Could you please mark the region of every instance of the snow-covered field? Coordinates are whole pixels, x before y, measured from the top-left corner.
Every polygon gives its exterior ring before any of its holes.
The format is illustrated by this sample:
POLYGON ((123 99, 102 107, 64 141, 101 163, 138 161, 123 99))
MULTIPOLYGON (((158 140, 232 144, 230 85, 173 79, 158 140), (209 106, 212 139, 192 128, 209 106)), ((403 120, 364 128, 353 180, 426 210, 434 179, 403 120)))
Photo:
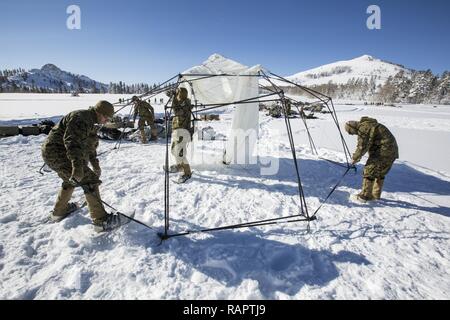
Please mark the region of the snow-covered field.
MULTIPOLYGON (((360 188, 362 164, 357 174, 349 174, 311 225, 311 232, 307 233, 305 224, 287 224, 174 238, 156 247, 154 233, 136 224, 130 224, 110 234, 94 235, 86 208, 58 224, 45 223, 48 213, 52 209, 60 181, 53 172, 41 177, 37 172, 41 165, 40 147, 46 136, 0 138, 0 299, 450 299, 450 106, 404 106, 397 108, 354 105, 336 105, 340 123, 366 115, 375 117, 390 128, 399 140, 400 157, 386 181, 384 201, 365 205, 352 203, 348 197, 360 188)), ((295 174, 283 119, 272 119, 261 112, 259 148, 264 155, 279 159, 277 175, 261 176, 259 165, 226 167, 220 164, 221 152, 208 156, 207 164, 193 163, 193 179, 185 185, 171 184, 171 231, 180 231, 225 225, 297 214, 299 210, 295 174)), ((145 146, 124 142, 120 150, 111 152, 114 142, 101 141, 99 153, 109 151, 99 158, 103 169, 101 192, 104 200, 125 213, 136 212, 136 218, 160 230, 163 225, 163 206, 164 175, 161 169, 166 148, 162 141, 145 146)), ((114 101, 123 96, 91 95, 74 98, 63 95, 24 95, 0 94, 0 124, 25 123, 35 118, 52 117, 92 105, 101 98, 114 101)), ((291 119, 309 211, 316 209, 345 170, 320 159, 310 153, 303 124, 297 119, 291 119)), ((345 160, 329 115, 320 115, 321 119, 308 122, 321 156, 341 162, 345 160)), ((221 122, 202 123, 225 135, 232 114, 225 112, 221 122)), ((224 141, 215 141, 202 146, 202 150, 221 149, 224 141)), ((345 135, 351 150, 356 146, 355 138, 345 135)), ((82 199, 82 193, 78 189, 73 199, 82 199)))
MULTIPOLYGON (((70 94, 16 94, 2 93, 0 96, 0 125, 11 123, 26 123, 33 122, 33 120, 64 115, 71 111, 95 105, 99 100, 107 100, 112 103, 117 101, 121 98, 129 99, 133 95, 105 94, 91 94, 85 95, 83 94, 78 97, 71 97, 70 94)), ((164 98, 167 102, 167 97, 163 94, 157 98, 164 98)))

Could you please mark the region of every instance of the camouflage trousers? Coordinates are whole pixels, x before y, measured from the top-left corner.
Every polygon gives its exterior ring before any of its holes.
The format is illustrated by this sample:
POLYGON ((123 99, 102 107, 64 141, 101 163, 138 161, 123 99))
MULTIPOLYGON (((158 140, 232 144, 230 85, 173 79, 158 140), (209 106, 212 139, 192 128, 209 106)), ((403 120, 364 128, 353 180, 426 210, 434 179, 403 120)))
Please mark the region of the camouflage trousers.
POLYGON ((151 136, 152 140, 158 139, 157 138, 157 128, 152 117, 141 117, 138 122, 138 128, 141 134, 141 138, 143 143, 147 143, 147 137, 144 129, 145 125, 146 125, 150 126, 151 130, 151 136))
POLYGON ((173 130, 172 135, 171 153, 175 159, 175 163, 178 165, 189 164, 186 156, 187 152, 187 144, 191 141, 191 137, 189 131, 181 128, 173 130))
MULTIPOLYGON (((72 184, 69 181, 72 174, 72 164, 66 155, 66 151, 64 147, 48 145, 44 145, 42 148, 42 156, 46 165, 56 172, 58 176, 62 179, 62 188, 60 192, 65 192, 68 196, 69 199, 65 199, 64 201, 69 201, 74 188, 72 184)), ((85 196, 91 216, 94 221, 104 218, 106 216, 106 212, 101 202, 98 187, 101 182, 95 173, 88 167, 87 162, 85 162, 83 166, 84 177, 80 183, 82 185, 87 185, 93 191, 88 193, 85 190, 85 196)), ((64 204, 60 204, 59 207, 64 206, 64 204)), ((58 200, 56 205, 58 207, 58 200)))
MULTIPOLYGON (((46 165, 56 172, 59 177, 63 180, 63 186, 71 185, 69 181, 72 173, 72 165, 71 161, 67 157, 65 148, 54 147, 50 146, 45 146, 42 150, 42 156, 46 165)), ((88 166, 86 160, 83 165, 84 178, 79 184, 99 184, 100 182, 99 178, 95 174, 88 166)))
POLYGON ((396 159, 388 158, 379 158, 369 157, 369 158, 364 168, 363 177, 371 180, 376 179, 384 179, 392 167, 395 160, 396 159))
POLYGON ((142 131, 146 125, 151 127, 152 130, 155 130, 156 128, 155 124, 154 123, 154 119, 150 117, 143 117, 139 119, 138 124, 138 129, 142 131))

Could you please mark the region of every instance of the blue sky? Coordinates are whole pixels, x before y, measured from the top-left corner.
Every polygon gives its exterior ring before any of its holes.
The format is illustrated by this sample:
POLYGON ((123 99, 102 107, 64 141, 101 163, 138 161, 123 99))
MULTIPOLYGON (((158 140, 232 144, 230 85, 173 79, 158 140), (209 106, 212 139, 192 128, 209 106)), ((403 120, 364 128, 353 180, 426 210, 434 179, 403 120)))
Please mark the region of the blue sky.
POLYGON ((0 69, 16 67, 32 68, 40 67, 46 63, 53 63, 65 70, 86 75, 99 81, 154 82, 162 81, 192 66, 200 63, 213 53, 218 53, 248 65, 261 64, 273 72, 284 75, 288 75, 331 62, 349 59, 368 54, 416 69, 430 69, 437 74, 450 69, 449 57, 450 47, 450 1, 446 0, 275 0, 271 1, 253 0, 157 0, 129 0, 125 1, 87 0, 0 0, 0 24, 1 36, 0 69), (366 10, 371 3, 381 7, 382 30, 369 30, 366 26, 367 15, 366 10), (67 15, 66 8, 73 3, 81 7, 81 30, 67 30, 66 25, 67 15))

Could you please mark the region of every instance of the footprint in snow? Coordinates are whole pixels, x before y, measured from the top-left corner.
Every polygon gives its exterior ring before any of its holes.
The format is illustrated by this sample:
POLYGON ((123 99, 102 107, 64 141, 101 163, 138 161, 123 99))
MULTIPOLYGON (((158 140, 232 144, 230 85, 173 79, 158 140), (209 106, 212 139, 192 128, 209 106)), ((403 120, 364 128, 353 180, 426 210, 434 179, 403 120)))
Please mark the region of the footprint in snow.
POLYGON ((9 214, 5 216, 0 218, 0 222, 1 224, 5 224, 16 221, 17 219, 17 214, 12 213, 14 214, 9 214))
POLYGON ((275 271, 280 271, 287 270, 292 264, 296 262, 296 258, 294 254, 291 252, 282 252, 279 254, 275 255, 272 259, 270 263, 270 268, 275 271))

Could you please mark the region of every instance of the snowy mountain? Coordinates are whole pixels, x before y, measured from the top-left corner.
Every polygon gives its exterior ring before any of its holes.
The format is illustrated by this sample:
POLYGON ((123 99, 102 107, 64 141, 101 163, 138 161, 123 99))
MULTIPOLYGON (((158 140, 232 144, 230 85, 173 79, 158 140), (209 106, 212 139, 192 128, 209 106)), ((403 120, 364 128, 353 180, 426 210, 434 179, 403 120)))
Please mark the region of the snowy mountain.
POLYGON ((56 66, 52 64, 46 64, 40 69, 34 69, 27 71, 22 70, 19 72, 15 72, 11 75, 4 77, 3 81, 0 85, 5 89, 24 88, 34 91, 49 92, 67 92, 76 91, 94 93, 104 93, 108 92, 108 85, 93 80, 86 76, 74 74, 60 69, 56 66))
POLYGON ((363 55, 363 56, 350 60, 344 61, 340 61, 322 66, 295 74, 286 78, 290 80, 305 86, 313 86, 325 84, 328 84, 330 81, 335 84, 346 84, 352 79, 363 81, 367 80, 369 82, 373 79, 376 85, 382 85, 387 81, 389 77, 394 76, 400 72, 403 71, 406 75, 411 74, 412 71, 400 65, 384 61, 373 57, 369 55, 363 55))
MULTIPOLYGON (((323 93, 335 99, 347 99, 365 101, 396 103, 408 103, 419 104, 423 103, 438 104, 450 104, 450 72, 445 72, 441 75, 434 75, 430 70, 424 71, 418 71, 407 68, 401 65, 381 60, 369 55, 365 55, 351 60, 339 61, 285 77, 292 81, 323 93)), ((64 71, 52 64, 47 64, 40 69, 34 69, 27 71, 20 69, 0 71, 0 92, 64 93, 74 91, 79 91, 87 93, 99 93, 126 94, 147 92, 151 86, 147 84, 139 84, 127 85, 123 82, 106 84, 101 83, 82 75, 78 75, 64 71)), ((215 73, 221 73, 221 70, 232 68, 237 70, 248 68, 238 62, 224 57, 219 54, 213 54, 200 66, 189 69, 191 73, 198 68, 206 68, 215 73)), ((284 88, 287 93, 295 95, 302 95, 303 91, 291 85, 275 81, 276 84, 284 88)), ((260 83, 266 86, 271 85, 261 78, 260 83)))
MULTIPOLYGON (((381 60, 367 54, 351 60, 340 61, 302 72, 286 77, 290 80, 301 85, 321 92, 335 99, 347 99, 391 103, 408 103, 419 104, 423 103, 450 104, 450 72, 445 72, 441 75, 434 75, 430 70, 424 71, 418 71, 406 68, 401 65, 381 60)), ((301 90, 292 86, 280 83, 289 94, 302 94, 301 90)))

